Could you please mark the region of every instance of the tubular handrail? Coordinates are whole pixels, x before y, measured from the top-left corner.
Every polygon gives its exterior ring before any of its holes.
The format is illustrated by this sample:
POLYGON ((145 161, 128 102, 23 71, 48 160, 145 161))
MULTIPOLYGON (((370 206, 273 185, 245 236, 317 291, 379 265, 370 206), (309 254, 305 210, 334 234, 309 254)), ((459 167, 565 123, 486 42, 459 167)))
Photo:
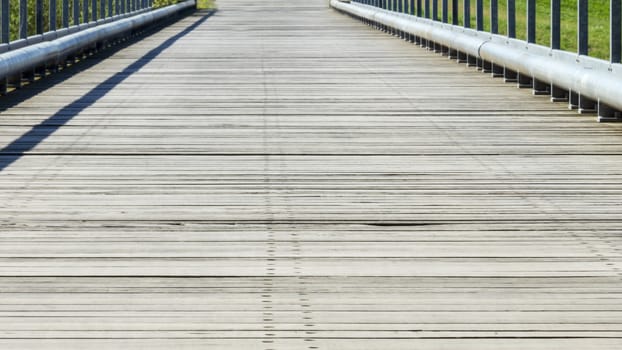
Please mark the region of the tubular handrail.
POLYGON ((0 53, 32 44, 47 40, 52 40, 58 37, 97 25, 107 23, 144 12, 153 8, 153 0, 49 0, 44 4, 44 0, 18 0, 17 4, 11 0, 0 0, 0 53), (16 27, 11 26, 13 14, 18 16, 18 22, 16 27), (29 11, 29 5, 34 2, 34 8, 29 11), (33 18, 29 18, 29 12, 35 12, 33 18), (35 22, 29 26, 29 20, 35 22), (47 7, 47 14, 44 8, 47 7), (60 21, 57 19, 60 14, 60 21))
POLYGON ((78 54, 86 49, 96 47, 123 37, 144 27, 172 16, 177 13, 195 7, 195 0, 187 0, 187 1, 155 10, 146 9, 138 10, 122 15, 110 17, 102 23, 95 22, 79 25, 74 28, 63 28, 64 32, 57 31, 45 39, 43 35, 36 42, 13 49, 0 54, 0 93, 6 93, 10 79, 16 80, 19 85, 23 74, 34 76, 35 71, 44 71, 48 67, 53 70, 67 62, 71 56, 78 54))
MULTIPOLYGON (((390 9, 398 9, 396 0, 379 1, 375 0, 360 0, 379 4, 380 7, 358 3, 348 3, 337 0, 330 0, 330 4, 333 8, 362 20, 381 29, 423 45, 497 76, 503 76, 509 82, 517 82, 520 87, 531 87, 537 95, 550 94, 552 101, 568 101, 570 108, 577 109, 582 113, 598 111, 599 121, 619 121, 622 108, 622 67, 620 63, 603 60, 584 55, 585 49, 581 44, 578 53, 559 50, 558 36, 553 36, 551 48, 534 43, 535 31, 533 25, 528 23, 527 41, 515 39, 515 32, 508 30, 507 36, 470 28, 466 25, 449 24, 445 19, 419 17, 411 15, 413 1, 409 2, 409 11, 402 13, 381 8, 390 3, 390 9)), ((612 59, 616 58, 616 51, 612 49, 612 59)), ((457 24, 455 12, 452 20, 457 24)), ((558 27, 551 31, 559 31, 558 27)), ((443 1, 444 7, 448 1, 443 1)))

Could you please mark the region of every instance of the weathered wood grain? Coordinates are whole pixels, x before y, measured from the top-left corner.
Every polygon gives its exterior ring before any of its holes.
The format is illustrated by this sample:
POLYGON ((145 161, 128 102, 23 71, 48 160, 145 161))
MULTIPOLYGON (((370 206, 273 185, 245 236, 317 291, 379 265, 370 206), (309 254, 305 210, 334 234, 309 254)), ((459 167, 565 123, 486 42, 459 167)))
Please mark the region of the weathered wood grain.
POLYGON ((220 11, 205 21, 199 12, 126 47, 106 59, 70 69, 0 100, 0 285, 0 349, 310 349, 619 350, 622 343, 622 126, 595 124, 593 116, 581 116, 559 105, 375 30, 329 9, 325 1, 219 0, 220 11))

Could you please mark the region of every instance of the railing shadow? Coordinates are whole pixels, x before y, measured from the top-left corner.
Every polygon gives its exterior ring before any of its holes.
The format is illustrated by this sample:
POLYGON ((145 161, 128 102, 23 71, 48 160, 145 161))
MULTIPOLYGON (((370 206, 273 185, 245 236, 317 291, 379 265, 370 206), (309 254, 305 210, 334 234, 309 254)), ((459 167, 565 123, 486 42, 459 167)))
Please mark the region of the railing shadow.
MULTIPOLYGON (((83 111, 91 106, 132 75, 180 39, 191 32, 208 19, 215 11, 205 13, 196 21, 179 33, 169 38, 157 47, 151 50, 121 71, 110 77, 93 88, 84 95, 58 111, 53 115, 33 127, 27 132, 0 150, 0 171, 2 171, 33 149, 83 111)), ((9 107, 35 95, 40 89, 34 89, 29 93, 20 95, 11 103, 9 107)), ((49 82, 47 88, 53 88, 59 81, 49 82)), ((90 66, 97 64, 101 59, 91 62, 90 66)), ((89 68, 85 66, 80 69, 89 68)), ((115 52, 119 50, 110 50, 115 52)))

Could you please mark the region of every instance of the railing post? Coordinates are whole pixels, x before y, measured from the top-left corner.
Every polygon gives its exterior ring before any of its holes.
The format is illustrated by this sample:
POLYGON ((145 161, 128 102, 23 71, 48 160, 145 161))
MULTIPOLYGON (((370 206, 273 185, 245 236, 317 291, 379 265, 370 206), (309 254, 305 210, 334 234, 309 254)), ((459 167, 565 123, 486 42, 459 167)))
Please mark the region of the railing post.
POLYGON ((476 28, 479 32, 484 30, 484 11, 483 0, 476 0, 476 28))
POLYGON ((622 15, 621 13, 622 9, 621 0, 611 0, 610 5, 610 61, 613 63, 620 63, 622 56, 621 52, 622 40, 622 15))
POLYGON ((448 21, 448 0, 442 0, 442 21, 443 23, 447 23, 448 21))
POLYGON ((10 40, 10 29, 9 27, 10 21, 9 0, 1 0, 0 18, 1 32, 1 43, 8 43, 10 40))
POLYGON ((470 0, 463 0, 463 26, 466 28, 470 28, 470 0))
POLYGON ((74 25, 78 25, 80 22, 80 21, 79 0, 73 0, 73 23, 74 25))
POLYGON ((27 0, 20 0, 19 5, 19 38, 23 39, 27 37, 28 35, 28 29, 27 12, 28 14, 27 7, 27 0))
POLYGON ((588 55, 588 0, 578 0, 578 15, 578 27, 577 31, 578 37, 578 54, 583 55, 588 55))
POLYGON ((561 27, 561 0, 551 0, 551 10, 550 8, 551 16, 551 23, 550 27, 551 29, 550 38, 551 42, 550 44, 552 49, 560 49, 561 27))
POLYGON ((56 11, 57 7, 56 0, 50 0, 49 5, 49 31, 55 31, 57 28, 57 13, 56 11))
POLYGON ((498 15, 498 0, 490 0, 490 19, 491 33, 496 34, 498 34, 498 22, 499 24, 498 15))
POLYGON ((458 0, 452 0, 452 24, 454 25, 458 25, 459 23, 459 17, 458 0))
POLYGON ((67 28, 69 25, 69 0, 62 0, 62 27, 67 28))
POLYGON ((89 20, 89 13, 88 9, 89 5, 89 0, 83 0, 83 18, 82 16, 83 23, 87 23, 89 20))
POLYGON ((43 28, 43 0, 36 0, 35 3, 35 30, 36 34, 42 34, 44 29, 43 28))
POLYGON ((515 4, 515 0, 507 0, 507 34, 509 38, 515 38, 516 36, 516 25, 515 4))
POLYGON ((535 43, 536 39, 536 9, 535 0, 528 0, 527 3, 527 43, 535 43))

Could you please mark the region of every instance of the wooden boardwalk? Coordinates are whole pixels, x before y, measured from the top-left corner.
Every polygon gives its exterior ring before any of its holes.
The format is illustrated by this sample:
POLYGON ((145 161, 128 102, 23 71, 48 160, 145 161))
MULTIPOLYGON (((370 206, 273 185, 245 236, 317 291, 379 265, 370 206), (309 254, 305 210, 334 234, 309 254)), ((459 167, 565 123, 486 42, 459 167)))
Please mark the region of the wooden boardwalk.
POLYGON ((377 31, 329 9, 325 0, 218 0, 220 11, 208 19, 196 13, 95 63, 62 82, 62 75, 0 100, 0 243, 0 349, 309 349, 622 350, 622 126, 596 124, 593 116, 580 116, 564 107, 377 31))

